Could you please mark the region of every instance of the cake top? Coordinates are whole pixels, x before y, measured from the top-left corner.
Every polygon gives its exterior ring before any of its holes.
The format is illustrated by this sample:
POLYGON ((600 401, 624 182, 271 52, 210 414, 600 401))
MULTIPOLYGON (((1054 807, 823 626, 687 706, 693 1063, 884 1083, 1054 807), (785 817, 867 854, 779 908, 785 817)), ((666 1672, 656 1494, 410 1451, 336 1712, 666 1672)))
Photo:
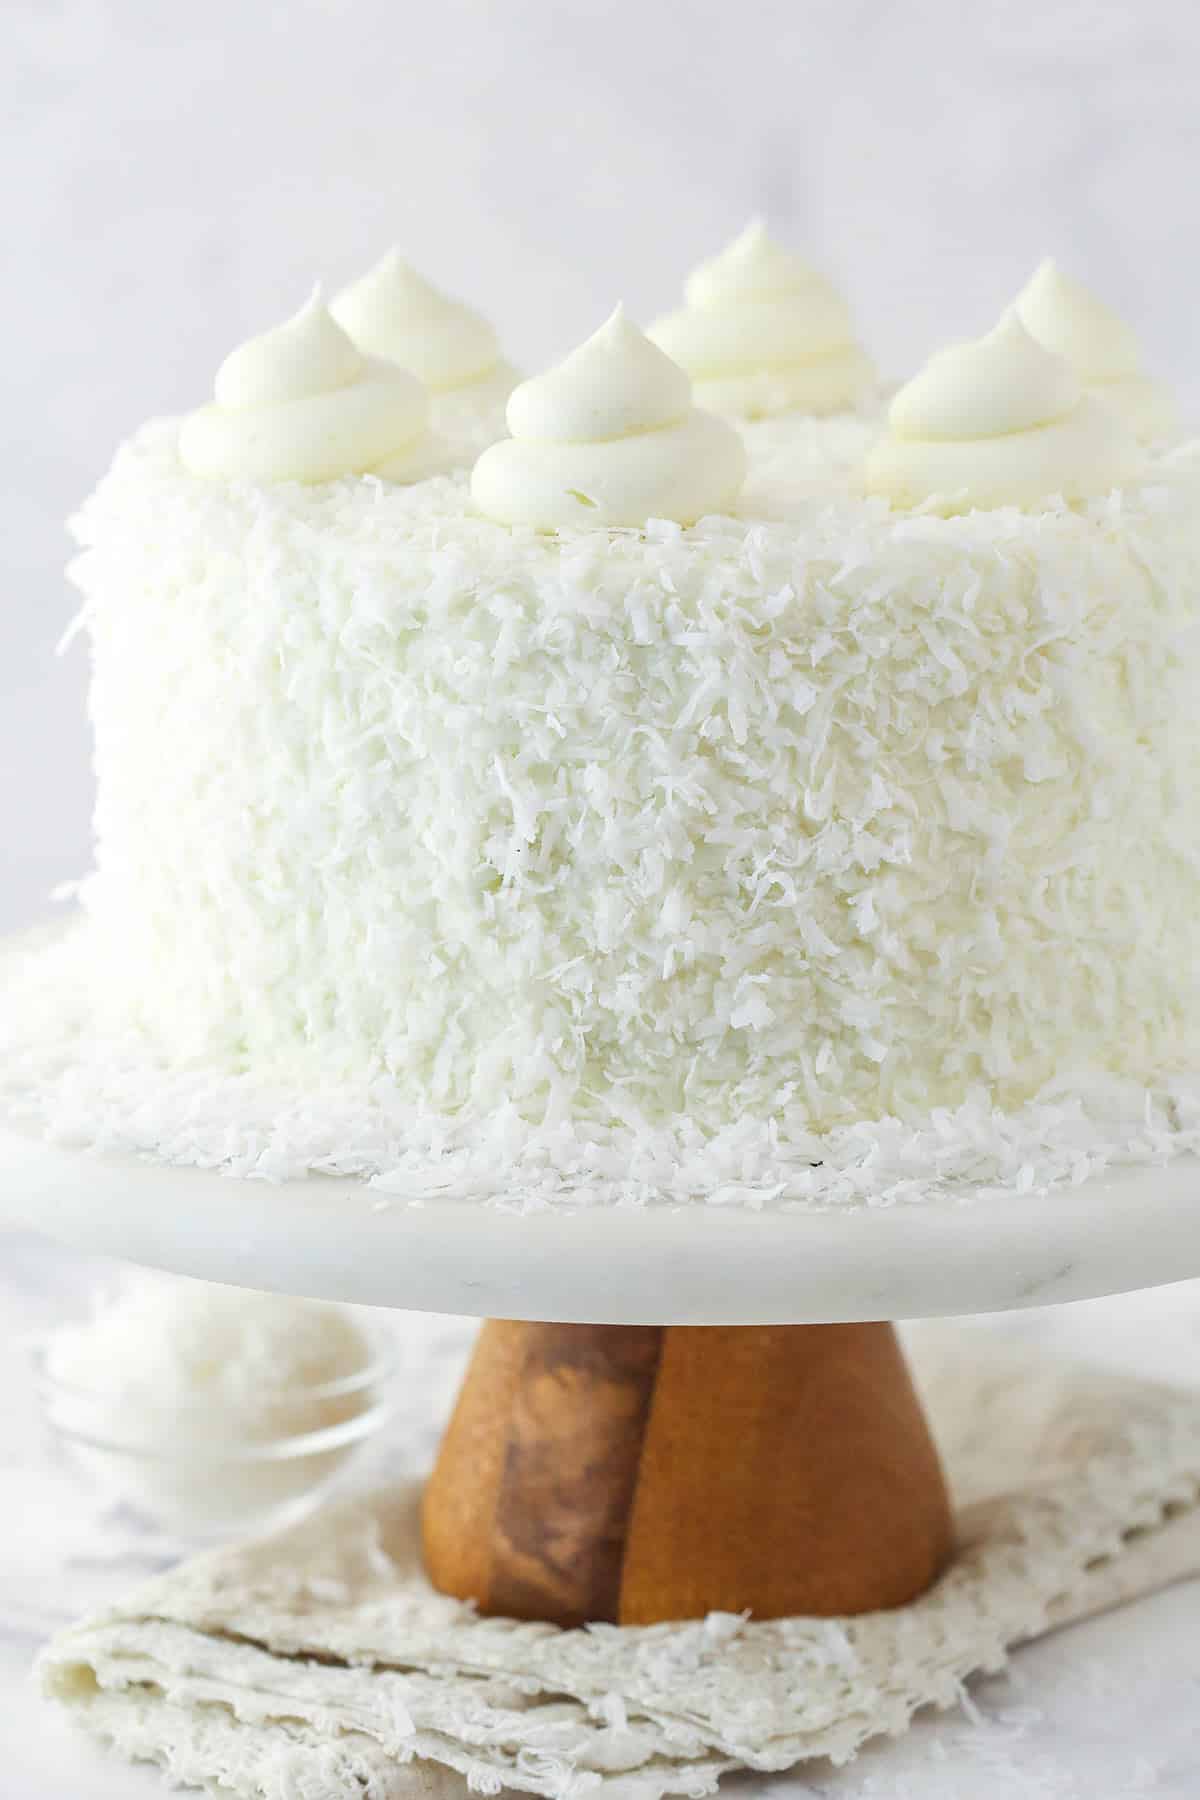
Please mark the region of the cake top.
POLYGON ((569 526, 643 526, 652 517, 686 524, 731 505, 744 479, 746 462, 742 441, 732 427, 693 406, 689 377, 632 323, 619 305, 604 325, 558 365, 518 387, 510 397, 506 414, 512 436, 485 451, 475 466, 471 493, 480 510, 492 520, 550 531, 569 526))
POLYGON ((324 306, 318 289, 300 311, 282 324, 236 348, 217 371, 213 402, 185 420, 180 437, 180 458, 192 473, 215 480, 324 482, 351 473, 377 472, 397 480, 418 480, 446 465, 445 448, 428 432, 429 400, 421 381, 395 364, 363 356, 324 306))
MULTIPOLYGON (((754 378, 791 372, 835 358, 845 362, 840 405, 852 407, 864 383, 865 361, 861 363, 849 309, 831 284, 793 252, 773 242, 760 219, 755 219, 721 253, 700 264, 685 282, 685 306, 652 323, 648 335, 700 382, 744 379, 728 393, 730 411, 778 410, 756 406, 754 378)), ((804 387, 784 390, 782 397, 798 411, 808 410, 804 387)), ((827 370, 811 369, 814 394, 820 390, 827 370)), ((832 410, 823 397, 818 410, 832 410)))
POLYGON ((928 503, 932 509, 948 512, 1013 505, 1036 510, 1057 495, 1069 501, 1102 494, 1138 476, 1144 461, 1132 434, 1116 415, 1084 393, 1071 365, 1036 342, 1011 310, 986 337, 942 349, 891 401, 885 434, 868 456, 865 467, 866 488, 904 506, 928 503))
POLYGON ((364 353, 396 362, 416 374, 433 394, 452 390, 484 380, 495 372, 501 361, 500 346, 491 324, 464 304, 445 295, 417 273, 394 247, 367 273, 334 298, 329 311, 364 353))
POLYGON ((1174 409, 1167 395, 1145 375, 1140 344, 1134 331, 1121 317, 1047 258, 1040 264, 1015 301, 1015 309, 1026 329, 1040 344, 1069 361, 1084 385, 1095 389, 1122 414, 1140 437, 1167 437, 1175 427, 1174 409))

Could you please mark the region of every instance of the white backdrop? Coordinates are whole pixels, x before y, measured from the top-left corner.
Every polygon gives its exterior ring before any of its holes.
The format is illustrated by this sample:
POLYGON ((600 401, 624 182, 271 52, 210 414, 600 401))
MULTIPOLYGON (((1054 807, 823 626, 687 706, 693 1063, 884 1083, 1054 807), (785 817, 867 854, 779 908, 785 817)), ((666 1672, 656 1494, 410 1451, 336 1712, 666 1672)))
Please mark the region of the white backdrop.
POLYGON ((82 652, 56 662, 52 648, 70 613, 62 519, 102 470, 114 441, 144 416, 199 401, 224 351, 294 308, 318 274, 340 283, 396 241, 429 276, 491 313, 515 359, 529 366, 571 345, 621 296, 639 317, 671 303, 683 272, 758 210, 846 286, 867 341, 889 373, 900 375, 941 339, 986 329, 1040 255, 1050 251, 1137 322, 1154 363, 1200 418, 1200 331, 1196 193, 1200 162, 1200 10, 1189 0, 1058 0, 972 7, 952 0, 423 0, 289 0, 5 0, 0 10, 0 121, 5 179, 3 590, 0 606, 0 928, 34 914, 49 887, 86 866, 90 799, 82 652))

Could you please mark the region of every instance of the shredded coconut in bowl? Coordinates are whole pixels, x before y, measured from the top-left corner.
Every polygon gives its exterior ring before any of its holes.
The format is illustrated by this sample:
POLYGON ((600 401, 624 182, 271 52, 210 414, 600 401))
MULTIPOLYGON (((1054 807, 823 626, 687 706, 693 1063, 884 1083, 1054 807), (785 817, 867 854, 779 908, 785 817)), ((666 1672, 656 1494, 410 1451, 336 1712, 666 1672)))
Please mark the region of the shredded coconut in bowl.
POLYGON ((126 1274, 114 1291, 97 1296, 89 1317, 65 1322, 47 1335, 35 1356, 37 1385, 48 1424, 73 1462, 102 1493, 131 1507, 144 1522, 189 1536, 222 1535, 232 1529, 265 1528, 306 1511, 383 1419, 383 1361, 351 1313, 338 1307, 137 1271, 126 1274))
POLYGON ((209 1447, 227 1451, 293 1438, 338 1424, 364 1409, 371 1395, 340 1388, 368 1367, 374 1352, 350 1314, 332 1305, 138 1272, 95 1306, 90 1318, 62 1325, 48 1338, 44 1366, 52 1383, 89 1401, 87 1420, 95 1430, 100 1418, 115 1441, 152 1446, 209 1447))

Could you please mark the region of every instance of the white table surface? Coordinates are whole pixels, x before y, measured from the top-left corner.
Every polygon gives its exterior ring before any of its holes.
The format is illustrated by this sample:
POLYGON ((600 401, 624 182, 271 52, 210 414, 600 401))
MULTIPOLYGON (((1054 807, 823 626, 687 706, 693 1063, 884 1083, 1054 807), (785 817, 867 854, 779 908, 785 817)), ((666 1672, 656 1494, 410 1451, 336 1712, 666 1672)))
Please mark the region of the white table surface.
MULTIPOLYGON (((772 1800, 1115 1800, 1130 1796, 1193 1800, 1200 1796, 1200 1583, 1196 1581, 1020 1650, 1006 1675, 973 1683, 960 1711, 919 1722, 906 1739, 870 1750, 846 1771, 815 1765, 797 1776, 727 1781, 721 1792, 742 1800, 769 1792, 772 1800)), ((167 1791, 155 1772, 127 1768, 96 1751, 38 1699, 29 1682, 29 1663, 48 1630, 116 1593, 155 1566, 153 1550, 99 1513, 96 1502, 47 1452, 25 1370, 20 1338, 60 1316, 96 1277, 97 1266, 31 1238, 0 1237, 0 1534, 0 1800, 131 1800, 167 1791)), ((1169 1290, 1007 1318, 996 1326, 1088 1352, 1119 1367, 1200 1377, 1200 1283, 1169 1290)), ((448 1392, 472 1328, 466 1322, 412 1319, 404 1324, 415 1340, 437 1336, 436 1378, 448 1392)))

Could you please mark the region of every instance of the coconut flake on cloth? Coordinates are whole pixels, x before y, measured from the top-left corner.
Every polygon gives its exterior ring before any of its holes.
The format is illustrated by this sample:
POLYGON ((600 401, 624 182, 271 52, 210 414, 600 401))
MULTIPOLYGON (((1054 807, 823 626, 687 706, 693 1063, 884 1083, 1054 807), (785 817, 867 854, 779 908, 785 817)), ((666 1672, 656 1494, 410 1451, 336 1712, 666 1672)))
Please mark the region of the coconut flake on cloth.
POLYGON ((56 1638, 40 1660, 42 1686, 87 1730, 128 1757, 159 1763, 175 1781, 253 1800, 446 1800, 508 1788, 560 1800, 643 1800, 713 1793, 723 1773, 742 1768, 776 1772, 817 1757, 847 1763, 868 1740, 902 1734, 918 1709, 958 1705, 972 1674, 1000 1670, 1015 1644, 1200 1572, 1200 1396, 992 1341, 976 1328, 925 1325, 909 1332, 909 1348, 945 1457, 958 1515, 958 1558, 930 1592, 905 1608, 852 1618, 757 1621, 725 1614, 683 1624, 576 1630, 487 1618, 431 1589, 420 1570, 415 1486, 347 1501, 270 1540, 207 1553, 56 1638))

